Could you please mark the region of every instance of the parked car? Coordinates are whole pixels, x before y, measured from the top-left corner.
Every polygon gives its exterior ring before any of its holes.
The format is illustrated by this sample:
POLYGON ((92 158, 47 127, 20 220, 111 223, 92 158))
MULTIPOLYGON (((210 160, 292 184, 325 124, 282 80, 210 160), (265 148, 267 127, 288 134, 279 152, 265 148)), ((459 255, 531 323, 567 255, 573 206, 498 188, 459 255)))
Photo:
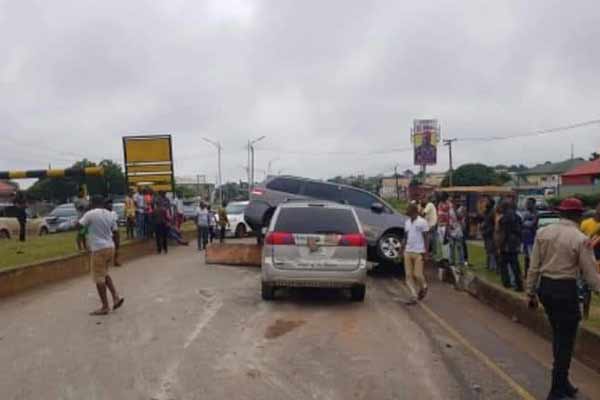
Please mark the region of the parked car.
MULTIPOLYGON (((0 239, 19 238, 20 227, 17 219, 12 214, 11 209, 12 205, 2 205, 0 208, 0 239)), ((35 235, 40 236, 45 235, 49 233, 49 228, 44 219, 32 214, 28 209, 27 211, 26 235, 29 236, 35 235)))
POLYGON ((351 206, 319 201, 300 201, 280 204, 274 213, 269 226, 262 251, 262 299, 272 301, 277 287, 318 287, 350 289, 353 301, 364 301, 366 287, 367 257, 367 241, 356 211, 351 206))
POLYGON ((543 212, 539 212, 538 215, 538 229, 546 226, 551 224, 559 222, 560 218, 560 214, 558 212, 550 211, 545 211, 543 212))
POLYGON ((50 233, 62 232, 75 229, 79 214, 75 207, 74 203, 66 203, 55 207, 45 219, 45 221, 48 226, 50 233))
POLYGON ((198 201, 194 200, 193 201, 185 200, 184 199, 183 206, 183 210, 184 220, 186 221, 195 219, 196 213, 196 209, 198 205, 198 201))
POLYGON ((226 233, 227 236, 234 236, 237 238, 246 237, 251 231, 250 226, 245 222, 244 217, 244 211, 249 203, 248 201, 241 201, 237 202, 231 202, 227 205, 226 210, 227 216, 229 223, 226 233))
POLYGON ((113 211, 117 212, 118 219, 117 221, 119 226, 125 226, 127 222, 125 214, 125 203, 117 202, 119 203, 113 203, 113 211))
POLYGON ((277 206, 287 201, 295 199, 315 199, 350 205, 354 207, 368 241, 369 253, 369 260, 395 264, 402 262, 401 243, 404 236, 405 216, 395 212, 392 207, 380 198, 366 191, 349 186, 289 176, 275 176, 256 186, 251 193, 250 202, 245 210, 245 221, 257 234, 260 242, 262 235, 262 229, 269 225, 270 220, 277 206))

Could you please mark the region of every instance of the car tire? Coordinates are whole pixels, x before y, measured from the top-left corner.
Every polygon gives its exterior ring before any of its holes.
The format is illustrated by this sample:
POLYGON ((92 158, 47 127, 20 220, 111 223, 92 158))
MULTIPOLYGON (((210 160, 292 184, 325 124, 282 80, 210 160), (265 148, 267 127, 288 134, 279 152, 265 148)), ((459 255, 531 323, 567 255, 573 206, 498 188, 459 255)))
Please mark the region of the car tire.
POLYGON ((238 224, 235 231, 235 237, 238 238, 242 238, 247 236, 247 232, 246 228, 244 224, 238 224))
POLYGON ((402 248, 402 237, 400 233, 394 232, 390 232, 385 234, 381 237, 377 243, 377 252, 378 260, 386 264, 400 264, 402 261, 401 246, 402 248))
POLYGON ((359 285, 351 288, 351 297, 352 301, 357 302, 363 302, 365 298, 366 290, 366 286, 364 285, 359 285))
POLYGON ((262 300, 269 301, 274 300, 275 294, 275 288, 273 285, 263 282, 262 281, 261 288, 262 300))
POLYGON ((48 228, 44 227, 43 227, 40 229, 39 236, 44 236, 49 234, 48 228))
POLYGON ((275 209, 271 208, 265 214, 263 218, 262 225, 257 231, 257 242, 260 246, 264 244, 264 236, 263 231, 262 233, 263 228, 268 228, 269 226, 274 213, 275 209))
POLYGON ((4 230, 0 230, 0 240, 3 239, 10 239, 10 234, 7 230, 3 229, 4 230))

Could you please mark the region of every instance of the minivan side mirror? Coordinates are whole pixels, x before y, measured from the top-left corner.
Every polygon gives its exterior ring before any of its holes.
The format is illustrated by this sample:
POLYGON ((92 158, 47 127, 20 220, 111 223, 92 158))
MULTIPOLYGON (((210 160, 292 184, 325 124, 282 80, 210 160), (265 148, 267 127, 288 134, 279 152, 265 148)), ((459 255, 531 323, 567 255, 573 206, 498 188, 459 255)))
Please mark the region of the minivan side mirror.
POLYGON ((372 203, 371 208, 372 211, 376 213, 382 213, 384 210, 384 206, 382 203, 376 202, 374 203, 372 203))

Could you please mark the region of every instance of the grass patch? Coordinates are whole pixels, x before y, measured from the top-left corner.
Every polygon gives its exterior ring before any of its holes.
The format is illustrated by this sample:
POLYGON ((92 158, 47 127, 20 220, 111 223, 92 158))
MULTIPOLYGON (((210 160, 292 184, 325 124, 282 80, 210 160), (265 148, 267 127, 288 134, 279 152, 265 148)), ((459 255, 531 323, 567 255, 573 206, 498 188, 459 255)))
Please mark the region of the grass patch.
MULTIPOLYGON (((469 255, 469 261, 472 266, 471 269, 476 275, 487 282, 502 286, 502 282, 499 274, 488 270, 486 267, 486 259, 485 250, 482 245, 469 243, 468 247, 469 255)), ((600 333, 600 298, 598 295, 594 294, 592 298, 592 305, 589 319, 584 321, 583 325, 599 333, 600 333)), ((523 257, 520 257, 520 265, 523 273, 524 264, 523 257)), ((525 300, 526 296, 524 294, 514 293, 524 298, 525 300)))
POLYGON ((387 199, 386 201, 398 212, 405 215, 408 204, 408 200, 399 199, 387 199))
MULTIPOLYGON (((61 233, 51 234, 44 236, 38 236, 28 237, 26 243, 21 243, 14 239, 0 240, 0 270, 29 264, 59 257, 73 255, 78 253, 76 243, 76 231, 70 231, 61 233), (21 250, 21 255, 17 252, 21 250)), ((188 221, 182 227, 184 231, 191 231, 196 229, 192 221, 188 221)), ((128 242, 125 238, 126 234, 124 228, 120 228, 120 233, 123 244, 128 242)))

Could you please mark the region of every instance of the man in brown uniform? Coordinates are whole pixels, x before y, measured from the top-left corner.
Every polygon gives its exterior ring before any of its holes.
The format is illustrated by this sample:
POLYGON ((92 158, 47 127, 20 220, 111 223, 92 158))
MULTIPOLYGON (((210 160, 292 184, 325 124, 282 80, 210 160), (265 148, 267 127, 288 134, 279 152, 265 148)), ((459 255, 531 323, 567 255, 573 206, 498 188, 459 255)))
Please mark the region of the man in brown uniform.
POLYGON ((579 229, 579 221, 584 210, 582 203, 578 199, 569 198, 562 201, 557 209, 561 214, 560 222, 540 229, 537 234, 532 252, 530 270, 527 277, 527 291, 530 307, 534 308, 538 306, 536 293, 543 305, 553 331, 553 353, 554 359, 552 375, 552 387, 547 399, 554 400, 573 398, 578 391, 569 381, 569 370, 576 337, 581 315, 578 292, 577 279, 582 277, 593 291, 600 292, 600 277, 597 272, 593 252, 587 238, 579 229))

